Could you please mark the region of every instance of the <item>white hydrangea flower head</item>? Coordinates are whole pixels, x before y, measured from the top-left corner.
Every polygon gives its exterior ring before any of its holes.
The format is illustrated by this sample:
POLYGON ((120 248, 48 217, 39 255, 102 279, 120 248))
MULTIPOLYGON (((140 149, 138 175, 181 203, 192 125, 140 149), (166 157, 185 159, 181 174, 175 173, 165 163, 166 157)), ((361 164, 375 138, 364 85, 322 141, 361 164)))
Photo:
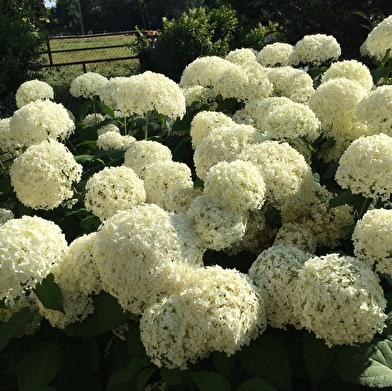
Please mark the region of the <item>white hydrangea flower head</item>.
POLYGON ((118 126, 112 123, 110 123, 105 125, 104 125, 100 127, 97 131, 98 136, 102 135, 103 134, 111 131, 114 132, 120 133, 120 130, 118 126))
POLYGON ((204 196, 219 206, 223 208, 239 212, 239 213, 251 210, 255 210, 261 208, 264 203, 266 188, 263 177, 257 167, 249 161, 235 160, 231 162, 222 161, 214 165, 207 173, 204 184, 204 196))
POLYGON ((265 119, 265 130, 272 138, 279 139, 294 139, 300 137, 304 137, 309 141, 313 141, 320 135, 321 123, 312 110, 306 104, 294 102, 290 102, 280 105, 275 105, 275 107, 269 111, 265 119))
POLYGON ((92 72, 88 72, 78 76, 71 82, 70 91, 71 95, 75 97, 82 97, 92 99, 97 96, 99 96, 100 90, 109 80, 104 76, 98 73, 92 72))
POLYGON ((108 131, 98 136, 96 143, 98 149, 105 150, 127 150, 133 143, 137 141, 136 138, 130 135, 122 135, 118 132, 114 131, 108 131))
POLYGON ((14 218, 15 217, 13 212, 11 210, 3 208, 0 208, 0 226, 2 225, 7 221, 14 218))
POLYGON ((85 186, 85 193, 84 204, 87 211, 90 211, 102 221, 106 220, 115 214, 118 210, 128 210, 146 201, 146 192, 144 187, 144 183, 131 168, 124 166, 114 167, 106 167, 92 175, 88 180, 85 186))
POLYGON ((387 317, 384 313, 386 302, 378 277, 369 266, 357 259, 349 256, 342 256, 336 253, 332 253, 324 256, 314 257, 305 262, 304 266, 299 272, 295 289, 294 304, 294 310, 300 319, 301 326, 314 333, 317 338, 324 339, 327 346, 340 345, 354 345, 358 343, 370 342, 376 333, 382 331, 385 326, 385 321, 387 317))
POLYGON ((368 210, 356 224, 352 235, 352 239, 354 247, 354 255, 359 259, 370 266, 374 265, 377 272, 392 276, 392 266, 391 262, 392 244, 392 210, 382 209, 375 209, 373 210, 368 210))
POLYGON ((379 61, 383 60, 385 56, 388 49, 392 49, 392 15, 386 18, 377 25, 368 35, 366 39, 360 48, 361 55, 365 56, 369 56, 370 58, 374 58, 379 61))
POLYGON ((97 233, 93 246, 93 258, 97 265, 102 283, 103 289, 116 298, 123 309, 135 314, 140 314, 149 306, 153 304, 163 297, 184 289, 190 276, 196 268, 203 264, 192 264, 191 261, 197 258, 193 253, 188 257, 184 249, 183 236, 179 235, 172 222, 170 214, 154 204, 141 204, 128 211, 120 211, 103 223, 97 233))
POLYGON ((96 234, 96 232, 91 232, 93 233, 83 235, 73 240, 68 246, 60 263, 57 264, 52 270, 56 281, 69 291, 81 292, 84 295, 89 295, 93 293, 98 293, 102 290, 102 285, 97 267, 93 258, 93 246, 96 234))
POLYGON ((338 60, 341 54, 341 46, 333 36, 324 34, 313 34, 311 35, 306 35, 295 44, 293 52, 290 59, 291 63, 296 65, 301 63, 319 66, 326 62, 338 60))
POLYGON ((17 142, 10 130, 10 122, 11 118, 2 118, 0 121, 0 161, 3 162, 14 158, 19 155, 22 151, 22 145, 17 142))
POLYGON ((170 188, 166 190, 165 201, 165 209, 170 212, 177 213, 186 213, 192 203, 196 197, 202 195, 203 191, 202 188, 194 187, 192 183, 179 183, 175 182, 170 188))
POLYGON ((287 66, 292 64, 290 59, 292 54, 294 50, 294 46, 288 43, 284 43, 276 42, 277 43, 268 44, 261 49, 257 56, 257 60, 262 66, 266 67, 283 66, 287 66))
POLYGON ((212 88, 199 85, 195 85, 197 86, 181 87, 184 94, 185 98, 186 105, 187 107, 194 103, 199 103, 200 105, 204 105, 212 102, 216 97, 216 96, 212 88))
POLYGON ((10 130, 13 138, 20 144, 30 146, 28 145, 36 144, 48 139, 66 138, 75 130, 75 125, 68 112, 62 104, 58 104, 49 100, 37 100, 27 104, 15 111, 10 120, 10 130))
POLYGON ((29 146, 23 153, 14 160, 10 170, 11 183, 16 193, 17 198, 26 206, 36 209, 50 210, 55 208, 60 205, 63 201, 70 199, 73 195, 72 185, 80 181, 82 173, 82 166, 76 162, 72 153, 62 144, 54 140, 49 140, 29 146))
POLYGON ((359 101, 367 95, 366 89, 358 82, 343 77, 333 78, 321 84, 310 97, 308 104, 309 106, 315 113, 322 123, 323 129, 328 137, 328 132, 335 122, 340 120, 339 118, 344 117, 345 119, 354 117, 356 107, 359 101))
POLYGON ((59 226, 51 221, 35 216, 22 216, 24 217, 9 220, 0 226, 0 266, 1 270, 0 287, 0 297, 2 298, 9 293, 12 297, 22 296, 27 292, 33 288, 47 276, 54 265, 60 261, 67 247, 67 243, 64 235, 59 226))
POLYGON ((272 94, 275 96, 281 96, 289 98, 295 102, 306 103, 309 99, 310 95, 314 92, 313 81, 306 71, 288 66, 281 66, 283 67, 272 68, 268 74, 268 78, 273 86, 272 94))
POLYGON ((305 224, 297 223, 284 223, 277 233, 274 242, 274 246, 281 245, 288 245, 296 247, 302 251, 307 253, 314 254, 317 246, 317 240, 315 236, 311 230, 305 224))
POLYGON ((195 198, 186 213, 186 214, 191 221, 196 232, 206 249, 210 249, 218 251, 229 247, 234 243, 239 241, 245 234, 247 218, 246 214, 224 208, 213 202, 203 195, 195 198))
POLYGON ((129 79, 126 77, 122 76, 120 77, 113 77, 108 80, 105 84, 103 84, 99 90, 99 97, 102 102, 113 109, 118 109, 117 101, 117 97, 119 86, 129 79))
POLYGON ((90 314, 94 313, 94 307, 92 298, 77 291, 71 290, 71 291, 64 287, 62 283, 58 283, 62 294, 62 302, 65 314, 59 311, 45 308, 39 300, 36 301, 39 309, 39 313, 51 324, 51 326, 59 329, 63 329, 70 324, 77 322, 82 322, 90 314))
POLYGON ((255 62, 256 60, 256 53, 254 49, 248 48, 240 48, 232 50, 226 55, 225 59, 233 63, 241 65, 247 62, 255 62))
POLYGON ((157 162, 154 164, 148 166, 144 173, 144 185, 146 193, 146 202, 150 203, 154 203, 165 209, 167 208, 166 201, 167 196, 166 193, 173 185, 189 186, 193 185, 191 169, 185 163, 172 161, 166 161, 164 162, 157 162))
POLYGON ((245 146, 250 145, 264 141, 266 137, 252 126, 249 125, 235 124, 228 126, 223 126, 213 129, 210 134, 201 141, 194 151, 194 162, 197 176, 201 179, 204 180, 209 169, 218 162, 225 161, 229 162, 238 159, 238 156, 245 146))
POLYGON ((173 294, 148 308, 142 315, 140 325, 142 342, 153 363, 160 367, 186 369, 189 363, 195 363, 199 360, 208 356, 214 351, 221 351, 230 356, 264 332, 266 325, 264 302, 247 276, 232 269, 223 269, 217 265, 196 270, 189 286, 181 292, 173 294))
POLYGON ((143 180, 149 165, 155 164, 159 162, 172 162, 172 153, 169 147, 163 144, 156 141, 150 140, 140 140, 131 144, 129 148, 125 152, 123 165, 132 168, 138 176, 143 180))
POLYGON ((321 84, 331 79, 343 77, 357 82, 363 86, 369 92, 373 87, 373 80, 372 76, 368 67, 362 63, 356 60, 344 60, 333 63, 323 74, 321 78, 321 84))
POLYGON ((358 119, 364 123, 369 127, 372 134, 384 133, 392 137, 392 118, 391 114, 392 106, 392 86, 390 85, 378 86, 375 90, 369 92, 362 100, 358 102, 355 113, 358 119))
POLYGON ((212 130, 218 127, 223 126, 228 126, 233 125, 234 122, 232 118, 222 112, 210 111, 203 110, 197 113, 193 118, 191 123, 190 132, 191 139, 193 150, 200 144, 202 140, 210 134, 212 130))
POLYGON ((392 137, 384 134, 378 134, 373 136, 361 137, 356 140, 349 146, 340 159, 335 178, 339 185, 344 189, 349 188, 353 194, 361 194, 365 197, 376 199, 379 197, 383 200, 388 200, 392 192, 392 182, 391 178, 392 168, 392 157, 390 152, 392 147, 392 137))
POLYGON ((231 117, 232 119, 235 123, 240 124, 255 126, 255 122, 254 118, 250 115, 248 113, 245 109, 238 109, 231 117))
POLYGON ((248 275, 258 290, 260 295, 264 299, 266 315, 268 324, 275 328, 286 329, 286 325, 292 325, 299 329, 300 320, 297 313, 293 312, 293 306, 292 302, 294 295, 295 285, 298 273, 302 268, 304 263, 312 256, 293 245, 274 245, 260 253, 249 269, 248 275))
POLYGON ((83 119, 82 121, 83 125, 88 126, 94 126, 98 125, 105 120, 105 118, 102 114, 98 113, 90 113, 92 114, 87 114, 83 119))
POLYGON ((117 95, 117 104, 120 111, 125 115, 129 115, 138 114, 142 115, 146 112, 156 110, 157 112, 170 118, 182 118, 186 111, 185 98, 183 92, 177 83, 162 74, 147 71, 141 74, 130 76, 125 82, 120 84, 117 95))
POLYGON ((336 247, 340 244, 341 240, 348 236, 348 231, 344 228, 355 224, 353 207, 348 204, 341 205, 333 208, 329 206, 331 200, 336 195, 329 191, 324 187, 316 186, 313 182, 313 186, 305 187, 292 197, 288 197, 287 202, 281 207, 281 215, 283 226, 289 223, 295 224, 299 224, 304 228, 309 230, 314 236, 318 245, 325 247, 332 248, 336 247))
POLYGON ((19 109, 30 102, 38 100, 53 99, 54 97, 54 91, 51 85, 45 82, 35 79, 33 80, 27 81, 21 84, 19 88, 17 89, 15 97, 16 101, 17 108, 19 109))
POLYGON ((200 85, 204 87, 213 87, 217 78, 221 71, 231 64, 231 62, 220 57, 216 56, 206 56, 204 57, 200 57, 196 59, 192 62, 186 66, 183 72, 179 83, 182 88, 200 85))
POLYGON ((303 182, 309 180, 312 175, 310 166, 306 162, 304 157, 287 143, 270 140, 247 146, 242 151, 237 158, 252 162, 259 170, 264 179, 266 186, 266 195, 268 200, 277 207, 281 206, 287 201, 287 197, 292 196, 299 192, 303 182))
POLYGON ((213 89, 216 95, 220 95, 223 99, 234 98, 243 102, 254 99, 266 98, 272 92, 272 84, 269 80, 265 71, 256 61, 253 65, 243 66, 234 63, 230 63, 230 65, 223 69, 216 79, 213 89))

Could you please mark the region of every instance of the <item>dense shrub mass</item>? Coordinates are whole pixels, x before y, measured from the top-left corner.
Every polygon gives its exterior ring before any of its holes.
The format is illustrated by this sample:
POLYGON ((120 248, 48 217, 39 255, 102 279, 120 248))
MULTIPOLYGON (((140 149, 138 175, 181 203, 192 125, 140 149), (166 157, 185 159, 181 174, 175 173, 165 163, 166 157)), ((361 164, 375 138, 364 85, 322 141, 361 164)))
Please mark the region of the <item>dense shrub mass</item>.
POLYGON ((83 103, 74 114, 53 100, 50 86, 32 81, 22 84, 16 93, 19 108, 0 122, 0 357, 0 388, 6 390, 213 390, 366 390, 392 387, 391 280, 391 157, 392 133, 390 117, 391 48, 392 16, 383 20, 362 43, 362 54, 376 61, 373 69, 356 60, 340 60, 341 48, 337 38, 323 33, 308 34, 282 53, 275 43, 260 51, 250 47, 231 50, 226 56, 204 55, 187 64, 178 83, 159 73, 148 71, 128 77, 110 79, 96 73, 86 73, 74 79, 69 92, 83 103))

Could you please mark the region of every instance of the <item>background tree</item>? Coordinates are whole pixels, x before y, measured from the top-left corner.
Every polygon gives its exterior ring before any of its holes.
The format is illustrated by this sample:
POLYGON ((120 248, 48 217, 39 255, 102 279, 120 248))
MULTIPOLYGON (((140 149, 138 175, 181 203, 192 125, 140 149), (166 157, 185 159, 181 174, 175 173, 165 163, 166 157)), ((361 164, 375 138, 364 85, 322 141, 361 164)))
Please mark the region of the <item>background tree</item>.
POLYGON ((23 82, 35 77, 40 65, 40 58, 46 36, 45 23, 46 11, 43 0, 0 0, 1 13, 0 14, 0 116, 5 117, 11 115, 15 109, 15 94, 17 89, 23 82))

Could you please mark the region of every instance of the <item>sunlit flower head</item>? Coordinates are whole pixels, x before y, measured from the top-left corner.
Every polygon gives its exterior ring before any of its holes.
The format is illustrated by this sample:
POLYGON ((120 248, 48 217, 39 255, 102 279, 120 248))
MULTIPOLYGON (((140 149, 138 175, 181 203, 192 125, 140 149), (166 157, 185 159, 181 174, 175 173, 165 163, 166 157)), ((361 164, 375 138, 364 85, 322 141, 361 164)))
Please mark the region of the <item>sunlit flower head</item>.
POLYGON ((142 316, 140 325, 142 342, 148 355, 154 364, 160 367, 187 369, 189 363, 195 363, 199 360, 207 357, 214 351, 224 352, 228 355, 232 355, 243 346, 248 344, 265 330, 266 324, 264 302, 247 276, 232 269, 223 269, 219 266, 196 269, 188 287, 182 291, 171 295, 165 298, 160 302, 146 309, 142 316))
POLYGON ((329 61, 335 61, 341 56, 341 48, 338 42, 333 36, 324 34, 313 34, 311 35, 306 35, 295 44, 293 52, 290 59, 292 64, 310 64, 318 66, 329 61))
POLYGON ((361 55, 370 57, 375 59, 379 61, 383 60, 385 56, 388 49, 391 50, 392 48, 392 15, 391 15, 378 24, 368 35, 366 39, 360 48, 361 55))
POLYGON ((236 64, 241 65, 248 62, 255 62, 256 60, 256 53, 253 49, 249 48, 241 48, 237 49, 233 49, 226 55, 225 59, 231 62, 236 64))
POLYGON ((301 326, 314 333, 316 337, 324 340, 327 346, 340 345, 353 345, 359 343, 369 342, 377 332, 381 332, 385 326, 385 321, 387 317, 384 313, 386 302, 378 277, 368 265, 355 258, 332 253, 324 256, 314 257, 305 262, 304 267, 298 272, 298 278, 294 292, 294 311, 299 318, 301 326))
POLYGON ((57 207, 64 201, 72 197, 74 193, 72 186, 80 181, 82 172, 82 166, 76 162, 72 153, 62 144, 54 140, 50 140, 35 144, 30 146, 19 156, 14 160, 10 170, 11 183, 16 193, 17 198, 26 206, 36 209, 50 210, 57 207))
POLYGON ((0 161, 2 162, 13 159, 22 152, 22 145, 16 141, 12 134, 10 130, 10 122, 11 118, 2 118, 0 121, 0 161))
POLYGON ((267 322, 273 327, 286 329, 286 325, 292 325, 298 328, 299 322, 298 314, 294 313, 292 304, 297 276, 304 264, 312 255, 306 253, 292 245, 277 245, 269 248, 263 251, 252 264, 248 273, 250 278, 257 288, 264 300, 266 313, 267 322))
POLYGON ((392 137, 383 134, 373 135, 374 136, 361 137, 353 142, 347 149, 339 160, 339 166, 336 173, 335 178, 339 185, 344 189, 349 188, 353 194, 361 194, 366 197, 375 199, 379 197, 383 200, 388 200, 392 192, 392 158, 391 154, 392 142, 392 137))
POLYGON ((106 105, 113 109, 118 109, 117 100, 117 96, 120 85, 126 82, 128 78, 123 76, 121 77, 113 77, 108 80, 105 84, 103 84, 99 90, 99 97, 102 102, 106 105))
POLYGON ((50 99, 54 99, 54 91, 51 85, 45 82, 35 79, 22 83, 16 92, 15 98, 18 109, 32 101, 50 99))
POLYGON ((108 131, 98 136, 96 144, 99 149, 106 150, 127 150, 135 141, 136 143, 136 138, 130 135, 122 135, 118 132, 112 131, 108 131))
POLYGON ((266 67, 283 66, 291 65, 290 58, 294 50, 294 46, 290 44, 277 42, 276 43, 268 44, 261 49, 257 56, 257 60, 261 65, 266 67))
POLYGON ((114 215, 117 211, 130 209, 142 203, 146 200, 146 194, 143 182, 130 167, 122 166, 118 167, 106 167, 89 178, 85 186, 85 197, 84 202, 86 209, 98 217, 103 221, 114 215))
POLYGON ((354 248, 354 255, 363 262, 375 267, 378 272, 392 276, 392 265, 391 261, 392 245, 392 210, 386 209, 376 209, 372 210, 368 210, 360 220, 356 224, 352 237, 354 248))
POLYGON ((109 80, 101 74, 93 72, 88 72, 83 74, 76 77, 71 83, 70 89, 70 93, 75 97, 94 98, 95 96, 99 96, 100 90, 109 80))
POLYGON ((75 125, 68 112, 62 104, 58 104, 49 100, 36 100, 25 105, 16 111, 11 118, 10 123, 10 130, 13 138, 19 143, 23 145, 32 145, 48 139, 66 138, 75 130, 75 125))

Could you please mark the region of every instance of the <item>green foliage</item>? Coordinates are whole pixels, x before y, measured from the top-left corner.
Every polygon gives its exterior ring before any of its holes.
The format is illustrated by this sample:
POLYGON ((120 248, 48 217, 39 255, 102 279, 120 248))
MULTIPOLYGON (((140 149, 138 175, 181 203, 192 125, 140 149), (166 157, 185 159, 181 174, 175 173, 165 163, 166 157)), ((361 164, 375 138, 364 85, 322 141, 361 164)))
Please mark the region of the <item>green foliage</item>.
POLYGON ((34 5, 40 4, 32 1, 16 2, 5 0, 0 0, 0 7, 2 11, 0 15, 0 117, 10 116, 15 109, 15 94, 17 89, 23 82, 35 77, 40 66, 41 51, 45 42, 45 31, 41 21, 39 12, 34 5))

